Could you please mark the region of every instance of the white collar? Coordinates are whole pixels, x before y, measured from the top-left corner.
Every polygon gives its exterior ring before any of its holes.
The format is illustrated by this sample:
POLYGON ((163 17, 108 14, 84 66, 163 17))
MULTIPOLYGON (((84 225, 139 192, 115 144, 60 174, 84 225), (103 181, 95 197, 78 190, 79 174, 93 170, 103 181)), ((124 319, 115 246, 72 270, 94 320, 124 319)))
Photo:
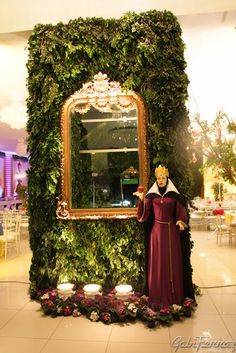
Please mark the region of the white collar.
POLYGON ((152 193, 159 194, 157 195, 163 196, 168 192, 172 191, 178 194, 179 194, 178 190, 177 189, 173 183, 169 178, 168 181, 168 182, 166 190, 164 194, 162 195, 160 194, 157 183, 155 182, 152 186, 148 191, 146 195, 152 193))

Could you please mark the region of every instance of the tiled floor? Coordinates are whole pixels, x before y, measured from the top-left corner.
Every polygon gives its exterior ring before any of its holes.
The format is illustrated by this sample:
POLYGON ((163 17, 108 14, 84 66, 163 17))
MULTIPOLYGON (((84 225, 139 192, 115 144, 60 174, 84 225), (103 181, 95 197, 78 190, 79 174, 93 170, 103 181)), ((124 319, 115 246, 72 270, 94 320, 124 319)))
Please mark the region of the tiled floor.
POLYGON ((172 326, 153 329, 148 329, 143 323, 139 322, 120 325, 114 324, 107 326, 101 323, 94 323, 83 317, 76 318, 72 317, 60 317, 54 318, 43 316, 38 304, 29 300, 28 291, 28 277, 31 255, 28 245, 27 236, 23 239, 21 256, 10 258, 6 261, 0 258, 0 353, 7 353, 140 353, 146 352, 151 353, 170 353, 175 352, 184 353, 195 352, 220 353, 233 352, 236 347, 236 248, 228 246, 227 238, 220 248, 216 243, 215 236, 208 232, 195 231, 191 234, 195 243, 192 255, 192 261, 194 272, 194 282, 203 287, 217 287, 202 289, 202 295, 197 298, 199 305, 193 317, 179 322, 175 322, 172 326), (203 343, 209 345, 203 349, 203 343))

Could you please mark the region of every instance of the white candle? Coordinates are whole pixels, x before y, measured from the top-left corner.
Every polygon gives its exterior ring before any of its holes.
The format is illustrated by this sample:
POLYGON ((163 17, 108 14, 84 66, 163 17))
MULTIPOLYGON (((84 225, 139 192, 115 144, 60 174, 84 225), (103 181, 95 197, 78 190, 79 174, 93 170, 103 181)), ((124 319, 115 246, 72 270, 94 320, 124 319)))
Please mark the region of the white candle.
POLYGON ((130 285, 119 285, 115 287, 116 293, 116 297, 119 299, 127 299, 132 293, 132 286, 130 285))
POLYGON ((74 292, 73 293, 74 284, 70 283, 62 283, 57 286, 59 296, 60 295, 68 296, 73 294, 74 292))
POLYGON ((88 297, 94 297, 96 295, 100 294, 101 286, 97 284, 87 284, 89 285, 85 285, 83 288, 85 292, 85 296, 88 297))

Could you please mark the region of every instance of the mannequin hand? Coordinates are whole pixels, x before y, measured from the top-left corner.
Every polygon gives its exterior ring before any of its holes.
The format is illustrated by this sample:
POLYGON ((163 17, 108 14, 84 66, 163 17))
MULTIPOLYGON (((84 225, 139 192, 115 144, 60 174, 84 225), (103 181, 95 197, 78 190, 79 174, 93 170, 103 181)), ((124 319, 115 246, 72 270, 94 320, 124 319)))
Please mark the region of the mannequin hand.
POLYGON ((133 193, 133 195, 138 197, 142 202, 144 198, 144 195, 142 191, 141 193, 137 191, 133 193))
POLYGON ((186 228, 184 222, 180 221, 177 221, 176 224, 176 226, 178 226, 180 231, 182 231, 186 228))
POLYGON ((185 229, 183 225, 182 224, 178 224, 180 231, 183 231, 185 229))

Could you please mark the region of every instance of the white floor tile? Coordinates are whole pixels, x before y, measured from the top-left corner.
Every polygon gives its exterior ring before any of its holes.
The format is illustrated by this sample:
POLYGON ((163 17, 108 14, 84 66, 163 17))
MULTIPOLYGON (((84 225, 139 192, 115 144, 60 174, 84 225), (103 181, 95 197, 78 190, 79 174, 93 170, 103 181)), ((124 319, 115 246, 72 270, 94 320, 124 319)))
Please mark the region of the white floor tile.
POLYGON ((170 329, 171 341, 177 337, 177 336, 181 336, 186 338, 189 337, 193 337, 202 336, 207 337, 210 339, 229 339, 230 337, 228 330, 227 330, 223 321, 219 315, 201 314, 197 313, 190 319, 179 322, 176 322, 170 329))
POLYGON ((232 314, 236 315, 236 295, 232 294, 212 294, 211 297, 216 307, 220 314, 232 314))
POLYGON ((28 302, 29 304, 30 298, 28 292, 28 285, 23 284, 19 283, 0 283, 0 308, 9 309, 20 309, 24 307, 28 302))
POLYGON ((68 317, 64 317, 56 329, 52 336, 53 339, 64 339, 88 341, 108 341, 111 332, 112 326, 110 325, 106 325, 101 322, 92 322, 88 319, 84 317, 74 317, 70 316, 68 317))
POLYGON ((14 315, 18 312, 17 310, 7 309, 0 309, 0 328, 2 328, 14 315))
POLYGON ((218 314, 218 312, 213 302, 212 301, 210 296, 206 294, 204 294, 200 296, 197 296, 196 300, 198 305, 196 309, 197 313, 212 314, 218 314))
POLYGON ((226 326, 229 331, 232 338, 233 339, 235 340, 235 352, 236 350, 236 315, 222 315, 222 318, 226 326))
POLYGON ((121 325, 115 324, 113 325, 112 330, 110 337, 110 342, 123 342, 156 343, 170 343, 169 332, 169 328, 163 326, 157 327, 153 329, 149 329, 145 323, 139 322, 135 322, 128 324, 121 325))
MULTIPOLYGON (((46 340, 40 339, 19 338, 15 338, 15 337, 10 339, 7 337, 0 337, 0 349, 1 353, 41 353, 41 349, 42 349, 46 342, 46 340)), ((54 352, 49 352, 52 353, 54 352)))
POLYGON ((62 321, 62 317, 53 318, 45 316, 40 312, 36 312, 28 310, 21 310, 10 320, 8 322, 4 327, 0 329, 0 337, 6 336, 11 337, 45 338, 49 338, 53 333, 58 325, 62 321))
POLYGON ((23 310, 31 310, 35 311, 42 312, 41 310, 41 306, 39 302, 31 300, 28 301, 30 302, 28 302, 24 305, 23 310))
MULTIPOLYGON (((40 353, 80 353, 106 353, 107 342, 91 342, 65 340, 55 340, 53 339, 49 341, 48 342, 40 353)), ((35 352, 30 352, 33 353, 35 352)))
POLYGON ((146 352, 151 353, 159 353, 157 352, 166 353, 171 353, 171 348, 169 344, 148 343, 137 343, 125 342, 127 343, 119 342, 109 342, 108 345, 106 353, 142 353, 146 352))
MULTIPOLYGON (((52 318, 43 315, 39 303, 30 300, 28 293, 29 284, 17 283, 1 283, 1 281, 19 281, 28 282, 31 255, 26 236, 23 240, 22 253, 18 258, 0 259, 0 353, 62 353, 66 352, 75 353, 79 352, 84 353, 139 353, 147 351, 151 353, 163 352, 171 353, 177 350, 171 344, 177 335, 185 339, 190 337, 194 340, 198 336, 203 336, 210 340, 236 340, 236 286, 227 287, 228 284, 236 284, 236 249, 225 244, 219 247, 214 236, 209 236, 209 232, 202 232, 196 231, 191 234, 195 244, 192 251, 193 281, 200 286, 209 288, 202 289, 202 295, 197 297, 198 307, 192 318, 176 322, 171 327, 158 327, 154 329, 148 329, 144 323, 138 321, 133 323, 106 325, 100 322, 95 324, 84 317, 62 317, 52 318)), ((225 349, 216 350, 199 348, 198 353, 226 353, 233 351, 225 349)), ((196 347, 178 347, 177 353, 188 353, 196 352, 196 347)))

